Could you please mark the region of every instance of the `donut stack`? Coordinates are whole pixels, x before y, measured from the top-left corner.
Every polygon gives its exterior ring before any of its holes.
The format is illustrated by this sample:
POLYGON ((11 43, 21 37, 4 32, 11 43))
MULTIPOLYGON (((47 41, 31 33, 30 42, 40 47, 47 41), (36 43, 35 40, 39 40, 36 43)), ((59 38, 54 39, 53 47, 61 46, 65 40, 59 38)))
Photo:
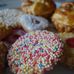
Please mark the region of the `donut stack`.
MULTIPOLYGON (((32 15, 26 14, 25 14, 21 11, 17 9, 3 9, 1 10, 0 11, 0 42, 3 41, 5 42, 8 48, 9 49, 10 49, 12 45, 20 36, 25 34, 27 32, 38 30, 42 30, 47 28, 49 26, 49 22, 44 18, 32 15)), ((0 59, 0 64, 1 64, 3 68, 2 67, 0 71, 3 71, 5 65, 1 58, 5 58, 5 56, 2 56, 0 59)), ((0 51, 0 52, 5 55, 8 54, 3 52, 2 52, 1 48, 0 51)), ((3 51, 5 50, 4 48, 3 51)), ((1 46, 2 48, 2 45, 1 46)))
MULTIPOLYGON (((8 53, 7 55, 8 65, 11 71, 15 74, 43 74, 45 70, 46 71, 50 71, 55 65, 60 60, 63 52, 63 63, 71 67, 74 67, 74 2, 67 2, 62 4, 59 8, 56 8, 55 6, 55 4, 53 0, 22 0, 24 1, 20 8, 20 10, 16 9, 4 9, 0 10, 0 42, 4 41, 7 45, 8 43, 8 53), (51 29, 52 27, 52 29, 56 28, 56 31, 52 32, 51 29), (63 43, 64 45, 64 53, 63 50, 63 43), (57 9, 55 11, 55 8, 57 9), (53 24, 55 25, 50 25, 53 24), (54 15, 53 13, 54 11, 54 15), (50 21, 49 19, 50 17, 50 21), (55 33, 56 32, 58 33, 55 33)), ((0 55, 0 65, 2 65, 2 68, 0 67, 1 70, 0 71, 2 71, 4 67, 4 62, 2 58, 3 58, 5 57, 6 53, 4 48, 3 48, 1 49, 0 50, 1 51, 0 53, 5 55, 2 55, 2 57, 0 55), (1 50, 3 49, 3 51, 1 50)), ((0 46, 2 46, 3 44, 0 46)), ((46 74, 46 72, 44 73, 46 74)))

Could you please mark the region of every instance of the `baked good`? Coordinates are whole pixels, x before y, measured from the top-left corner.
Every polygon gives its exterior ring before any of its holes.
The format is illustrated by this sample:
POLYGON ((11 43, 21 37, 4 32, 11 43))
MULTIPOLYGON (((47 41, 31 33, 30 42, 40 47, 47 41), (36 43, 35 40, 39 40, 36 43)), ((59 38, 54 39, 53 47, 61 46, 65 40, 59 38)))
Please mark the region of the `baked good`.
POLYGON ((50 15, 51 17, 51 15, 54 11, 56 7, 54 2, 52 1, 54 0, 23 0, 21 7, 21 11, 22 10, 26 13, 40 16, 47 17, 50 15))
POLYGON ((18 38, 26 33, 22 28, 15 28, 12 30, 12 34, 9 35, 7 39, 4 39, 4 41, 7 45, 8 43, 8 47, 12 47, 11 46, 18 38))
POLYGON ((11 27, 5 28, 6 27, 1 25, 3 24, 0 24, 0 40, 4 39, 6 37, 12 32, 12 28, 11 27))
POLYGON ((74 29, 74 2, 65 2, 67 3, 63 3, 59 8, 58 7, 52 17, 52 21, 54 24, 57 30, 61 32, 71 32, 72 31, 73 33, 74 29))
POLYGON ((29 32, 30 31, 41 30, 45 29, 49 30, 49 24, 48 20, 47 20, 44 18, 37 16, 25 14, 25 15, 20 16, 19 21, 19 22, 23 28, 24 30, 29 32))
POLYGON ((0 40, 4 39, 5 37, 9 35, 12 31, 12 28, 16 27, 18 24, 18 19, 17 18, 22 14, 24 13, 20 11, 15 9, 3 9, 1 10, 0 11, 0 40))
POLYGON ((0 74, 3 74, 3 72, 5 65, 5 58, 7 53, 7 49, 6 45, 2 42, 0 42, 0 74))
POLYGON ((48 29, 49 30, 48 24, 49 26, 49 24, 47 20, 41 17, 39 17, 31 15, 25 14, 22 12, 16 9, 2 9, 4 10, 0 10, 0 40, 4 39, 9 35, 10 35, 13 29, 16 28, 16 29, 19 28, 23 28, 25 32, 26 31, 39 30, 44 29, 48 29))
POLYGON ((61 38, 64 43, 64 57, 63 55, 64 59, 63 63, 72 68, 74 68, 74 33, 61 33, 59 34, 61 38))
POLYGON ((9 51, 8 56, 8 63, 10 68, 13 73, 18 74, 41 74, 45 71, 43 70, 51 70, 53 67, 60 59, 59 57, 62 55, 62 51, 64 51, 62 49, 63 45, 57 34, 55 34, 51 32, 45 30, 41 31, 42 30, 36 30, 38 31, 34 31, 27 33, 19 38, 18 41, 17 39, 15 43, 14 43, 9 51))

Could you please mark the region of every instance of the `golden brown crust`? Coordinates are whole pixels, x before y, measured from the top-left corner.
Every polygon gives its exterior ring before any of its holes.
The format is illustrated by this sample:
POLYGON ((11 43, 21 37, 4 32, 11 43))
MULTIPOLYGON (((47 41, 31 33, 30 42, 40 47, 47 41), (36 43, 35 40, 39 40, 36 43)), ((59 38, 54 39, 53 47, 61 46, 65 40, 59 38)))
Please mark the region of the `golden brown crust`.
POLYGON ((0 74, 3 74, 4 70, 3 72, 5 65, 5 61, 4 61, 7 53, 7 49, 6 45, 2 42, 0 42, 0 74))
POLYGON ((63 3, 59 9, 58 7, 52 17, 52 21, 54 24, 57 30, 61 32, 69 32, 74 31, 74 2, 68 2, 70 3, 66 2, 67 3, 63 3))
POLYGON ((53 1, 51 0, 44 0, 40 1, 42 0, 38 0, 32 1, 30 0, 28 3, 21 6, 21 9, 26 13, 35 15, 47 17, 52 14, 56 7, 53 1), (51 8, 52 8, 52 9, 51 10, 51 8))
MULTIPOLYGON (((5 38, 12 32, 12 28, 10 27, 6 28, 5 26, 0 26, 0 40, 4 39, 5 38)), ((1 24, 0 23, 0 25, 1 25, 1 24)))

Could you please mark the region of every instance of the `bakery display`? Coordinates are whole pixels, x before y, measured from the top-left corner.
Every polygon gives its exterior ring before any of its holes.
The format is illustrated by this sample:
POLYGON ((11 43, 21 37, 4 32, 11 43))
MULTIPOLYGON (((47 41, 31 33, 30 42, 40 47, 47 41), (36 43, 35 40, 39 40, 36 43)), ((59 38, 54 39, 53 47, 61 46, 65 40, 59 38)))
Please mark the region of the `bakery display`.
POLYGON ((52 21, 54 24, 54 25, 59 32, 73 32, 74 30, 74 2, 67 2, 63 3, 59 8, 58 7, 52 17, 52 21))
POLYGON ((53 0, 23 0, 21 7, 22 8, 20 9, 26 13, 34 15, 46 17, 51 16, 51 15, 54 11, 56 7, 55 2, 54 4, 53 0))
POLYGON ((6 45, 2 42, 0 42, 0 74, 3 74, 4 69, 5 65, 5 58, 7 53, 7 49, 6 45))
POLYGON ((1 10, 0 11, 0 40, 4 39, 5 38, 12 32, 12 28, 14 28, 18 25, 19 27, 18 23, 19 25, 18 20, 17 18, 24 13, 20 11, 15 9, 3 9, 1 10))
POLYGON ((55 33, 50 32, 45 30, 41 31, 42 30, 38 30, 36 31, 32 31, 28 33, 27 33, 24 35, 20 37, 19 38, 12 46, 8 53, 8 63, 11 70, 14 74, 43 74, 44 70, 49 71, 47 70, 51 70, 56 63, 60 60, 60 56, 62 55, 63 48, 62 50, 63 46, 63 45, 58 35, 55 33))
POLYGON ((25 31, 29 32, 29 31, 42 30, 46 29, 49 30, 50 26, 49 28, 49 24, 48 20, 42 17, 31 15, 26 14, 21 16, 20 15, 19 22, 25 31))
POLYGON ((74 68, 74 33, 60 33, 59 35, 64 43, 64 63, 68 66, 72 68, 74 68))
MULTIPOLYGON (((52 73, 57 70, 53 67, 58 63, 56 62, 64 62, 62 63, 69 67, 74 68, 74 2, 67 2, 55 0, 21 0, 23 1, 22 4, 20 2, 20 8, 10 9, 12 5, 8 8, 0 9, 0 74, 3 74, 3 72, 7 74, 7 72, 10 74, 11 71, 13 74, 47 74, 50 72, 50 74, 52 74, 52 73), (53 72, 51 73, 50 69, 51 70, 52 69, 54 68, 53 72), (63 43, 64 45, 64 51, 63 48, 63 43), (9 69, 10 71, 10 72, 8 71, 9 69), (57 1, 58 3, 55 2, 57 1), (61 3, 61 7, 60 5, 61 3), (58 35, 57 33, 58 31, 58 35), (6 68, 6 72, 5 70, 6 68)), ((18 3, 15 2, 15 3, 18 7, 18 3)), ((8 6, 7 4, 6 8, 8 6)), ((15 8, 14 4, 13 5, 15 8)), ((59 72, 58 70, 57 73, 59 72)))

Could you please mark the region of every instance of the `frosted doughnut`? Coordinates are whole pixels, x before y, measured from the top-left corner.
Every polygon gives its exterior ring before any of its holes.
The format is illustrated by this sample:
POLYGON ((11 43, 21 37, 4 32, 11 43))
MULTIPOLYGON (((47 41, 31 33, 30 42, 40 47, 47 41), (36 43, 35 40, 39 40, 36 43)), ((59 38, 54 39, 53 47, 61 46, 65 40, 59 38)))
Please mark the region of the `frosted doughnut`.
POLYGON ((3 9, 1 10, 0 11, 0 40, 4 39, 5 38, 11 33, 13 27, 14 28, 19 27, 19 26, 23 28, 25 30, 38 30, 39 29, 40 30, 45 28, 48 27, 48 21, 45 19, 41 17, 38 17, 30 15, 24 14, 23 12, 16 9, 3 9))
POLYGON ((1 10, 0 11, 0 40, 1 40, 7 37, 11 32, 13 27, 18 26, 19 26, 18 23, 19 25, 18 18, 19 16, 23 14, 24 13, 16 9, 3 9, 1 10))
POLYGON ((36 16, 25 14, 27 15, 24 15, 20 16, 19 21, 25 30, 26 29, 28 31, 39 30, 47 28, 49 26, 49 22, 44 18, 36 16))
POLYGON ((63 45, 57 34, 55 34, 51 32, 44 30, 43 31, 37 30, 38 31, 34 31, 27 33, 23 36, 22 36, 14 43, 9 51, 8 56, 8 63, 11 70, 14 74, 33 74, 37 73, 35 74, 40 74, 45 70, 49 69, 49 70, 53 68, 53 67, 57 62, 57 60, 58 62, 60 58, 59 58, 62 54, 62 49, 63 45))
POLYGON ((23 14, 24 13, 16 9, 3 9, 1 10, 0 11, 0 24, 1 22, 3 26, 4 23, 4 26, 9 27, 7 26, 12 26, 13 28, 14 24, 16 25, 18 22, 18 18, 17 20, 18 16, 19 16, 23 14))

